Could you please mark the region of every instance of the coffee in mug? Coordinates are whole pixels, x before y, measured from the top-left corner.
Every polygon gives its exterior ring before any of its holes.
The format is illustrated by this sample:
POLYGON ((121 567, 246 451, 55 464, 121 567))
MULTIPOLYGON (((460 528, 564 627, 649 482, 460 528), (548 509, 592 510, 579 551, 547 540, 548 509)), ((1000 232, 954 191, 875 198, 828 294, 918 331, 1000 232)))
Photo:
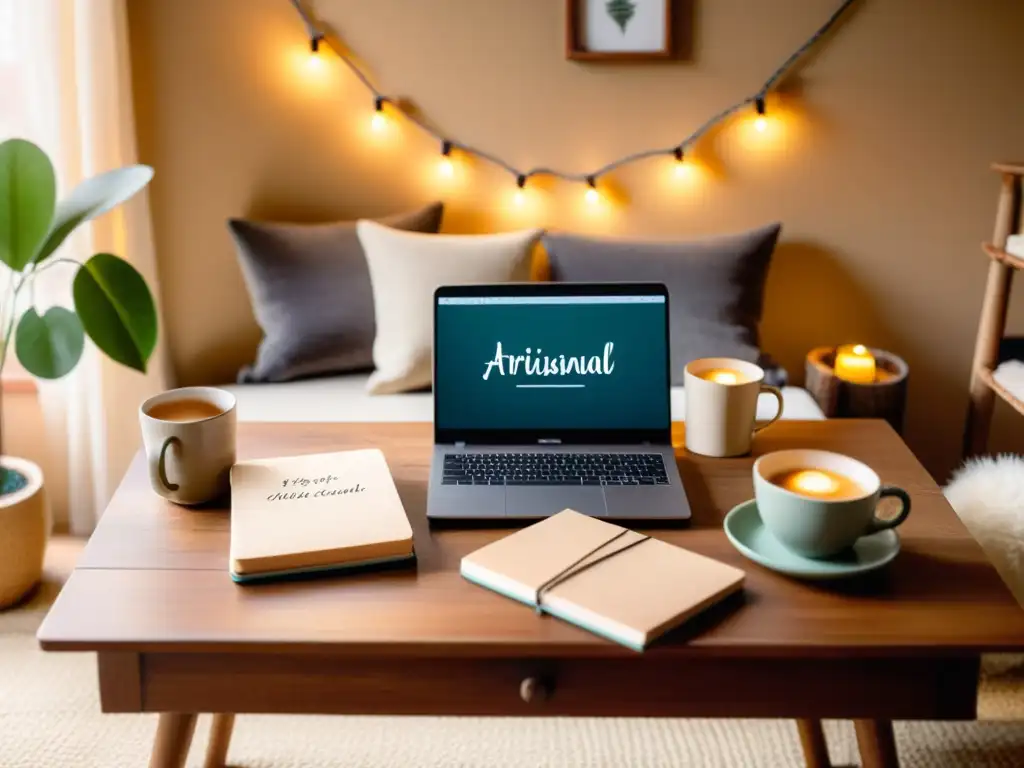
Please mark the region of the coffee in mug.
POLYGON ((850 477, 824 468, 798 468, 783 471, 767 478, 770 483, 792 492, 813 498, 842 500, 856 498, 866 495, 867 491, 850 477))
POLYGON ((782 394, 778 388, 763 384, 764 372, 759 366, 742 360, 726 358, 708 358, 689 362, 684 371, 686 399, 685 430, 685 447, 692 453, 714 457, 740 456, 750 452, 753 434, 771 425, 781 417, 783 410, 782 394), (757 399, 762 392, 776 397, 778 408, 771 420, 762 425, 756 425, 757 399))
POLYGON ((722 384, 738 384, 745 383, 749 380, 744 373, 735 369, 723 368, 710 368, 712 369, 703 370, 696 374, 701 379, 722 384))
POLYGON ((235 462, 236 424, 235 397, 227 391, 211 387, 188 387, 168 391, 148 399, 140 408, 140 421, 152 488, 156 493, 173 502, 185 505, 201 504, 227 494, 230 487, 230 470, 235 462))
POLYGON ((797 554, 812 558, 829 558, 852 546, 859 538, 901 525, 910 513, 910 496, 901 488, 882 485, 879 477, 869 466, 850 457, 826 451, 806 449, 794 449, 765 454, 753 464, 753 482, 758 511, 765 528, 783 545, 797 554), (879 499, 889 496, 899 498, 903 504, 899 513, 894 519, 881 519, 875 514, 879 499))
POLYGON ((196 398, 192 399, 171 400, 153 405, 146 413, 152 418, 164 421, 181 422, 187 422, 198 421, 217 416, 224 412, 216 403, 196 398))

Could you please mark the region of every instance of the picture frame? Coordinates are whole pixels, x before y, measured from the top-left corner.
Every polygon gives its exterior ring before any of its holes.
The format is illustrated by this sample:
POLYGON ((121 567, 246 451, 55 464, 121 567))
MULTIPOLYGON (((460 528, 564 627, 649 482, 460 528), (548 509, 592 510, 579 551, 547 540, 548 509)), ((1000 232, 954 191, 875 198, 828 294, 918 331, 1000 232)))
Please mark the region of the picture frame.
POLYGON ((578 61, 601 62, 636 62, 665 60, 673 57, 673 0, 566 0, 566 59, 578 61))

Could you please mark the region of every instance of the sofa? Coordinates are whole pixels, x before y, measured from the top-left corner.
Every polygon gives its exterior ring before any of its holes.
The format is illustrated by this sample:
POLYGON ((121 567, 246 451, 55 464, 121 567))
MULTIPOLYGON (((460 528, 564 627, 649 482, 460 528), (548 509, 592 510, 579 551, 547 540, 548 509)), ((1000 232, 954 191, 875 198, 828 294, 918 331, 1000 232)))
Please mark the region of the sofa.
MULTIPOLYGON (((238 384, 225 387, 237 397, 237 413, 240 421, 293 422, 433 422, 433 399, 430 391, 385 395, 369 394, 367 390, 368 373, 356 373, 281 383, 238 384)), ((782 388, 784 403, 783 419, 820 420, 826 418, 808 392, 800 387, 787 386, 782 388)), ((673 387, 671 391, 672 417, 677 421, 685 419, 686 397, 684 387, 673 387)), ((768 420, 775 414, 776 402, 772 395, 762 394, 758 401, 757 419, 768 420)))

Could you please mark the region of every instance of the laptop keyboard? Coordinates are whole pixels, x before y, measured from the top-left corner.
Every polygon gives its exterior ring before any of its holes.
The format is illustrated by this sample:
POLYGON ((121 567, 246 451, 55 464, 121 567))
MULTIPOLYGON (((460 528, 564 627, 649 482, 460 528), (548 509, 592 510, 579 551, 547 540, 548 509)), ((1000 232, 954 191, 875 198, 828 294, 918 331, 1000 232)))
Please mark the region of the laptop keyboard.
POLYGON ((665 485, 669 483, 661 454, 636 453, 460 453, 444 455, 442 484, 451 485, 665 485))

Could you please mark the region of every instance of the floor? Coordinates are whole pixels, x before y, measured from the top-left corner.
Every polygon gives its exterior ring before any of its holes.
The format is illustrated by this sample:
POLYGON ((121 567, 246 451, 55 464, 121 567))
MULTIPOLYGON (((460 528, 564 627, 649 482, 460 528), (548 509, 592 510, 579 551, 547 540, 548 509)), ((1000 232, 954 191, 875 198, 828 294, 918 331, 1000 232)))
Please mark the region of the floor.
MULTIPOLYGON (((230 756, 230 765, 248 768, 335 768, 528 768, 662 768, 690 766, 733 768, 788 768, 802 764, 794 724, 784 721, 541 718, 516 720, 498 718, 282 717, 247 716, 239 718, 230 756)), ((156 717, 145 715, 104 716, 99 712, 94 658, 83 654, 43 654, 35 643, 34 632, 82 548, 81 541, 56 537, 48 552, 46 582, 23 607, 0 614, 0 768, 104 768, 146 765, 156 717)), ((904 768, 1007 768, 1024 765, 1024 722, 1024 684, 1021 668, 1001 678, 984 681, 980 714, 991 723, 897 723, 897 735, 904 768)), ((838 767, 858 765, 852 728, 846 723, 829 721, 826 727, 832 759, 838 767)), ((200 766, 209 718, 202 718, 188 766, 200 766)))

